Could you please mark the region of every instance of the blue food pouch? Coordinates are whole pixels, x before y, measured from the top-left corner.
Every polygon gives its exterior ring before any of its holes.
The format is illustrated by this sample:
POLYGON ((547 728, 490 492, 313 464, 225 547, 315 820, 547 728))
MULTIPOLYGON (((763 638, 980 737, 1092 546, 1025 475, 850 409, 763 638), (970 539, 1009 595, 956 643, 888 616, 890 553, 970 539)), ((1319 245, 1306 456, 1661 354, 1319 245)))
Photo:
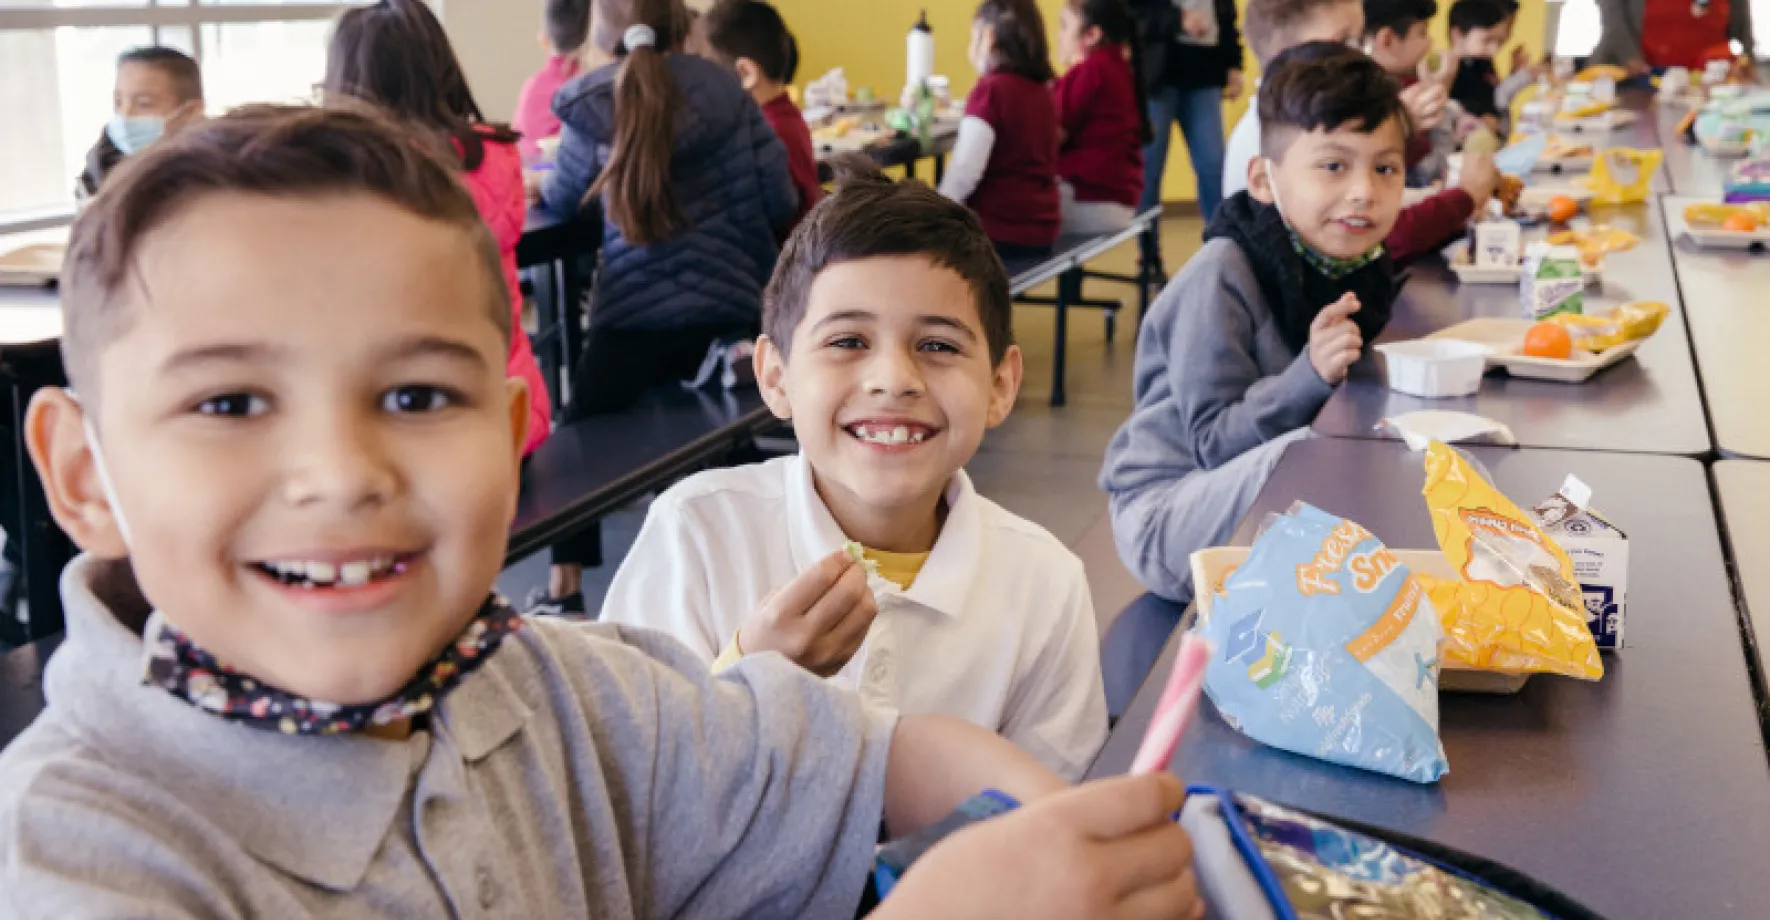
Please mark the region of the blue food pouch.
POLYGON ((1424 783, 1435 781, 1449 770, 1438 734, 1438 651, 1444 630, 1423 586, 1386 546, 1362 526, 1301 503, 1287 513, 1275 516, 1254 544, 1247 559, 1225 579, 1201 628, 1217 650, 1206 672, 1205 691, 1231 726, 1259 742, 1290 751, 1424 783))

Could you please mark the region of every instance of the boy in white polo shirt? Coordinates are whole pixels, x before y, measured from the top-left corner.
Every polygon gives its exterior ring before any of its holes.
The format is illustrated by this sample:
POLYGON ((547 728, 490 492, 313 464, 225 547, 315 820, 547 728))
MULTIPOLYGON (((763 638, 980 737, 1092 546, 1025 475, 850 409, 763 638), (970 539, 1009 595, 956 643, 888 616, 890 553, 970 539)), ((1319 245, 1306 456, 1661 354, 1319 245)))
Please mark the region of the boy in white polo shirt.
POLYGON ((860 170, 811 213, 789 241, 766 293, 756 364, 759 384, 774 414, 794 422, 801 454, 693 476, 660 496, 610 589, 604 617, 665 630, 719 666, 746 655, 772 650, 902 712, 956 715, 1002 734, 1064 776, 1081 775, 1107 731, 1095 619, 1081 562, 1049 533, 977 494, 963 469, 988 429, 1004 421, 1021 380, 1021 353, 1012 343, 1008 277, 972 213, 924 187, 860 170), (855 563, 843 550, 852 540, 867 562, 855 563))

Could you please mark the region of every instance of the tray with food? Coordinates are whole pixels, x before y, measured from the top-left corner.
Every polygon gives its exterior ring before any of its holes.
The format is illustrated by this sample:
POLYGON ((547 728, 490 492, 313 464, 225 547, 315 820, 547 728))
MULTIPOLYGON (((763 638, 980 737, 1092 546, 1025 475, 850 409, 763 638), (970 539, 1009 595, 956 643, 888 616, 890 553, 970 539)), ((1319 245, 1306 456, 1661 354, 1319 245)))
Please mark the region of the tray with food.
POLYGON ((1587 172, 1591 169, 1594 158, 1594 148, 1591 144, 1567 141, 1559 138, 1551 138, 1543 150, 1534 167, 1534 171, 1558 174, 1587 172))
POLYGON ((1487 317, 1466 321, 1433 334, 1428 338, 1472 343, 1489 349, 1488 365, 1504 368, 1511 376, 1567 383, 1580 383, 1635 354, 1641 342, 1655 332, 1669 310, 1663 303, 1638 303, 1625 305, 1602 315, 1558 314, 1540 322, 1522 318, 1487 317))
MULTIPOLYGON (((65 243, 37 242, 0 250, 0 285, 26 287, 36 287, 49 284, 58 280, 65 252, 65 243)), ((0 248, 6 244, 0 241, 0 248)))
POLYGON ((1559 113, 1555 120, 1556 129, 1576 134, 1599 133, 1607 133, 1634 124, 1640 116, 1634 111, 1625 109, 1607 108, 1599 110, 1595 113, 1575 114, 1586 110, 1579 110, 1559 113))
MULTIPOLYGON (((1477 265, 1472 262, 1467 241, 1462 240, 1453 243, 1444 250, 1446 262, 1462 284, 1517 284, 1524 269, 1524 262, 1522 257, 1510 265, 1477 265)), ((1599 285, 1602 281, 1602 263, 1594 265, 1581 265, 1587 286, 1599 285)))
POLYGON ((1770 245, 1770 202, 1759 201, 1741 204, 1709 203, 1695 203, 1686 206, 1683 213, 1685 235, 1698 245, 1707 248, 1736 249, 1749 249, 1758 246, 1770 245))

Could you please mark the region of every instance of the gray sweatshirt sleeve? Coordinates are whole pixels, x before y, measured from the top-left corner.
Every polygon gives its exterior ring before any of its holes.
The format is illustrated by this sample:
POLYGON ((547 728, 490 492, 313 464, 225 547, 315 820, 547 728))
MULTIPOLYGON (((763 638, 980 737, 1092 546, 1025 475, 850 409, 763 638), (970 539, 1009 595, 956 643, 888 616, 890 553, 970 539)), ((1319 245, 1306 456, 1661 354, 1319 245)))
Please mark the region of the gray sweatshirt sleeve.
POLYGON ((1180 298, 1168 345, 1170 385, 1178 417, 1199 468, 1216 468, 1256 446, 1309 423, 1334 390, 1314 371, 1305 349, 1277 374, 1264 374, 1256 353, 1262 336, 1276 336, 1268 306, 1253 271, 1238 249, 1232 247, 1211 267, 1175 294, 1180 298))

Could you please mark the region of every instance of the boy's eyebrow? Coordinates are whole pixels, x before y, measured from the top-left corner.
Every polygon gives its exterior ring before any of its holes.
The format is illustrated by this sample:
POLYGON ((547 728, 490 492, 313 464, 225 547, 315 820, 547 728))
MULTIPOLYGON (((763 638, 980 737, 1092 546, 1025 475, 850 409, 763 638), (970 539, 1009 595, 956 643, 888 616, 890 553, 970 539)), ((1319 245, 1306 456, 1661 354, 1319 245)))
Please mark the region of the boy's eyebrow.
POLYGON ((968 339, 975 341, 978 337, 976 332, 966 323, 948 316, 940 315, 923 315, 918 320, 923 324, 952 329, 962 334, 968 339))
POLYGON ((394 361, 428 357, 438 357, 471 363, 480 367, 488 366, 486 359, 480 350, 458 340, 435 336, 419 336, 402 341, 386 352, 385 360, 394 361))
MULTIPOLYGON (((978 338, 977 333, 966 324, 959 320, 948 316, 937 314, 925 314, 917 317, 918 323, 953 329, 974 341, 978 338)), ((861 309, 851 309, 831 313, 818 320, 811 328, 815 330, 831 324, 849 321, 872 320, 876 318, 876 313, 861 309)))
POLYGON ((161 365, 160 373, 172 373, 208 364, 225 363, 268 363, 281 357, 283 349, 266 343, 256 342, 224 342, 180 350, 168 357, 161 365))
POLYGON ((829 325, 842 322, 873 319, 877 316, 874 312, 857 308, 839 311, 828 314, 821 318, 811 326, 813 330, 829 325))

